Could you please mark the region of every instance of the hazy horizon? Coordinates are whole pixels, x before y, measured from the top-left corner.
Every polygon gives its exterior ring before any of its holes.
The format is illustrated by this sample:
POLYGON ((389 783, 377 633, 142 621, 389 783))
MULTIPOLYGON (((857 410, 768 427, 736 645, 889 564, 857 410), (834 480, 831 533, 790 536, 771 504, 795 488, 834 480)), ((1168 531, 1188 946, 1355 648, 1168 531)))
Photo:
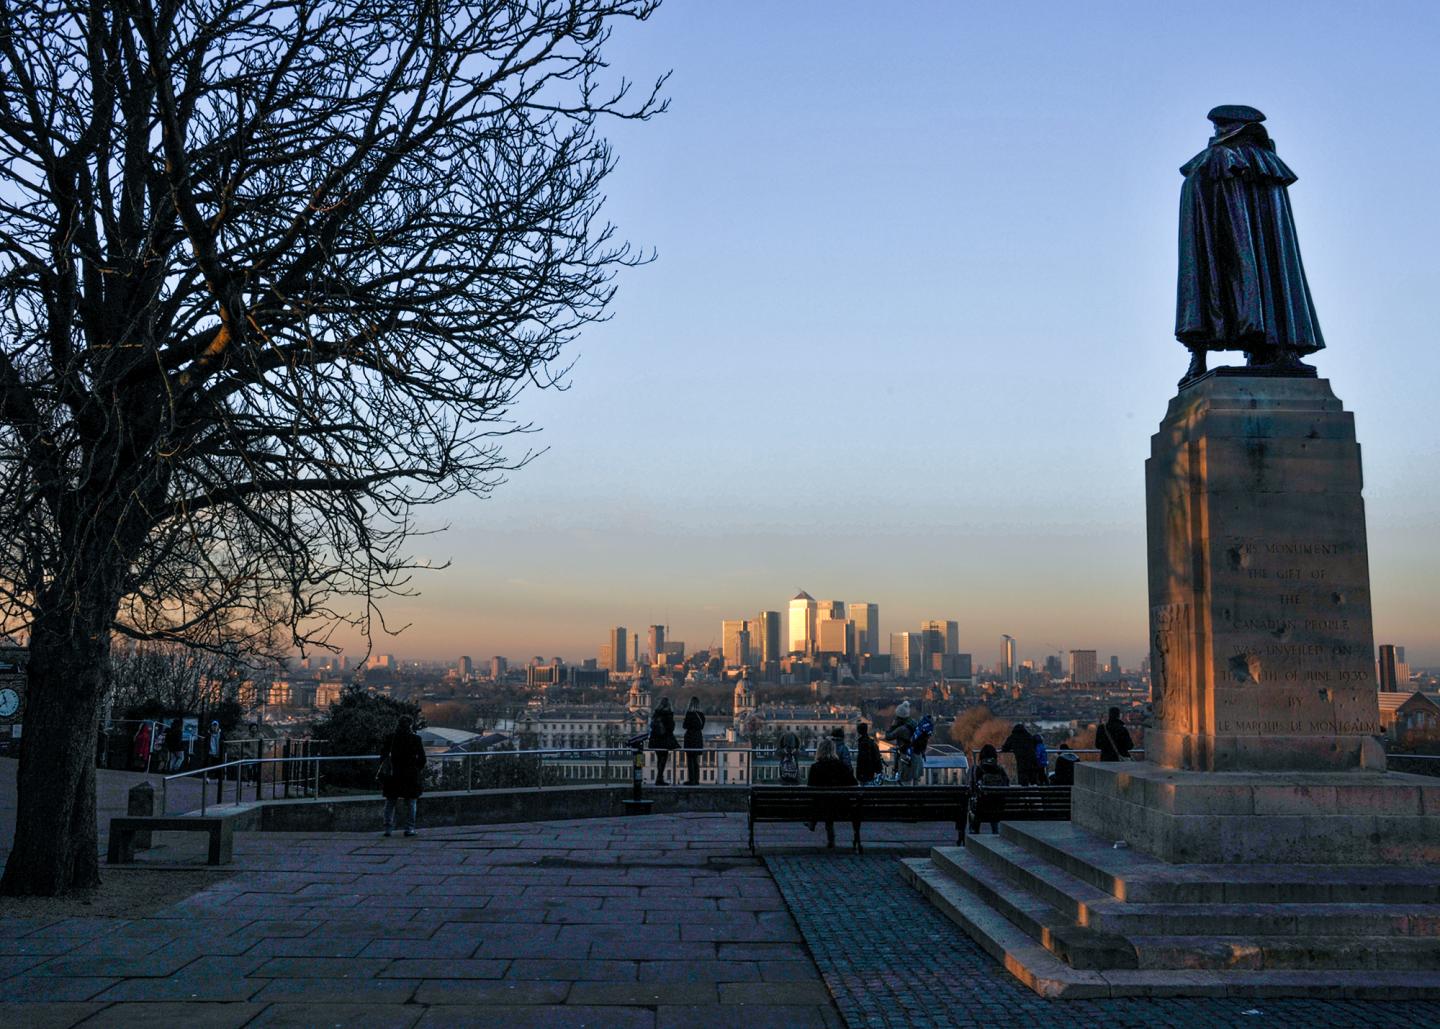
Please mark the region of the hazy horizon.
POLYGON ((1179 166, 1206 145, 1212 105, 1243 102, 1264 110, 1279 153, 1300 177, 1289 193, 1327 348, 1312 359, 1355 417, 1364 460, 1376 643, 1405 644, 1412 665, 1440 664, 1439 449, 1431 399, 1440 359, 1427 309, 1440 216, 1423 172, 1440 162, 1430 123, 1440 75, 1430 50, 1440 16, 1430 4, 1387 4, 1383 16, 1340 4, 1217 4, 1195 11, 1138 4, 986 6, 918 2, 884 10, 857 3, 669 3, 652 22, 617 35, 608 54, 616 70, 642 81, 673 67, 671 112, 650 124, 606 126, 619 158, 606 211, 624 237, 659 252, 655 264, 623 274, 611 321, 588 331, 574 348, 570 391, 526 393, 514 414, 544 430, 532 441, 550 449, 484 502, 468 498, 425 513, 423 525, 451 530, 417 542, 422 555, 453 565, 415 580, 423 596, 385 605, 390 624, 414 626, 373 649, 403 657, 596 656, 610 626, 665 623, 693 649, 718 640, 720 620, 778 609, 802 586, 815 597, 879 603, 882 638, 932 617, 959 621, 962 649, 993 665, 1002 631, 1018 637, 1022 659, 1080 647, 1137 666, 1146 646, 1143 457, 1186 361, 1173 336, 1179 166))

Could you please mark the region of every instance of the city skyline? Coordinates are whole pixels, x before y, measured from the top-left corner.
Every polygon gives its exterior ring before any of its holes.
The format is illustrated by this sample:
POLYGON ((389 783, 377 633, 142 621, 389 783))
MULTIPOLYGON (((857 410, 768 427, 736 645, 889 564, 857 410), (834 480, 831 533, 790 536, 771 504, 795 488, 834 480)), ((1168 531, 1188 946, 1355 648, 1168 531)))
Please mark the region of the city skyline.
POLYGON ((568 392, 527 392, 516 411, 547 451, 484 501, 465 497, 423 516, 420 528, 451 531, 419 541, 417 555, 451 567, 414 578, 421 597, 386 603, 388 622, 413 628, 376 648, 422 654, 554 652, 592 657, 597 630, 662 623, 693 646, 709 644, 723 619, 782 609, 800 582, 817 598, 861 596, 883 607, 882 636, 940 614, 959 621, 964 646, 990 665, 1005 631, 1018 637, 1025 658, 1089 647, 1136 664, 1147 643, 1143 459, 1187 358, 1173 338, 1180 165, 1204 146, 1214 104, 1255 104, 1300 180, 1289 190, 1327 348, 1312 361, 1355 416, 1362 449, 1376 639, 1404 641, 1412 666, 1440 665, 1440 554, 1431 532, 1440 517, 1440 426, 1427 417, 1440 360, 1423 302, 1439 219, 1422 175, 1440 156, 1440 143, 1423 130, 1440 77, 1425 45, 1440 29, 1434 5, 1390 5, 1384 18, 1339 4, 1127 8, 1123 16, 1058 5, 968 13, 965 5, 913 3, 876 18, 868 6, 737 3, 661 10, 643 31, 616 33, 613 59, 636 74, 673 67, 671 112, 645 127, 607 126, 621 157, 605 214, 658 261, 621 276, 611 322, 588 329, 573 349, 568 392), (1245 24, 1216 52, 1215 25, 1245 24), (1211 67, 1222 90, 1192 74, 1211 67))

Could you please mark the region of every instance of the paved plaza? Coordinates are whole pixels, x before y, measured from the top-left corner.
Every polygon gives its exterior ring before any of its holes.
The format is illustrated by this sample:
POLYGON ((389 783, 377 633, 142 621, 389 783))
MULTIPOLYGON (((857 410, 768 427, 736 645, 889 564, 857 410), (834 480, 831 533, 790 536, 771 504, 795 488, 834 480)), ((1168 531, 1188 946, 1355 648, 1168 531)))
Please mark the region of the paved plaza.
POLYGON ((688 814, 426 830, 416 839, 357 834, 238 834, 234 875, 189 896, 132 917, 5 918, 0 936, 0 1026, 505 1026, 722 1026, 739 1029, 773 1026, 1249 1026, 1440 1025, 1440 1004, 1207 1000, 1045 1001, 1020 986, 900 879, 897 857, 954 839, 942 825, 866 827, 866 856, 823 850, 802 826, 759 826, 760 860, 746 850, 743 814, 688 814))

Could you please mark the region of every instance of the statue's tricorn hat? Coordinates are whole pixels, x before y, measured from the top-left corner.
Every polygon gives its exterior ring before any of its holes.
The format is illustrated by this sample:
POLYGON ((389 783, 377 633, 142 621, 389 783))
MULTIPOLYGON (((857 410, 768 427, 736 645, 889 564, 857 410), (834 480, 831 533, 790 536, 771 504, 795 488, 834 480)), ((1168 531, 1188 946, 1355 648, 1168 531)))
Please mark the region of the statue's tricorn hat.
POLYGON ((1249 123, 1256 123, 1265 121, 1265 115, 1257 109, 1246 105, 1221 105, 1212 109, 1207 115, 1208 120, 1218 124, 1224 122, 1249 123))

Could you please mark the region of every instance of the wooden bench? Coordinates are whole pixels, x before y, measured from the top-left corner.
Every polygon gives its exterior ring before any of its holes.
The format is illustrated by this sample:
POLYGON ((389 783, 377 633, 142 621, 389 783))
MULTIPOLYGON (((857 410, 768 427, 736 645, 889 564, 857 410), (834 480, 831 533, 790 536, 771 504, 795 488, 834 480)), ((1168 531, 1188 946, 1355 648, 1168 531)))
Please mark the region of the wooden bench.
POLYGON ((231 863, 233 856, 233 819, 220 816, 118 816, 111 819, 109 833, 107 860, 109 864, 132 863, 135 857, 134 834, 144 831, 182 831, 205 832, 209 835, 208 864, 215 865, 231 863))
POLYGON ((964 786, 874 786, 833 789, 815 789, 799 786, 752 786, 749 792, 749 848, 755 853, 755 824, 763 822, 850 822, 852 829, 852 850, 863 854, 860 832, 862 822, 896 822, 909 823, 939 821, 954 822, 958 841, 963 840, 969 788, 964 786))
POLYGON ((978 786, 973 789, 969 804, 969 827, 972 832, 977 832, 982 824, 1002 821, 1069 820, 1071 816, 1071 786, 978 786))

